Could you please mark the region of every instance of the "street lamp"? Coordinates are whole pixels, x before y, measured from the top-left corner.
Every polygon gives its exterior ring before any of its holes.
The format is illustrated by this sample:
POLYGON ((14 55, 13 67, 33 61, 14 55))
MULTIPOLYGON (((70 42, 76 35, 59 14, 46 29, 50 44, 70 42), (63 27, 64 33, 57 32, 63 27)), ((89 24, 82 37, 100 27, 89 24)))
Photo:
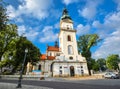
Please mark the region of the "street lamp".
POLYGON ((25 59, 26 61, 26 56, 28 52, 28 51, 27 47, 25 50, 24 61, 23 59, 22 70, 20 72, 20 76, 18 82, 18 84, 16 88, 21 88, 22 87, 21 84, 22 74, 24 69, 25 59))
POLYGON ((120 75, 120 62, 118 62, 118 69, 120 75))

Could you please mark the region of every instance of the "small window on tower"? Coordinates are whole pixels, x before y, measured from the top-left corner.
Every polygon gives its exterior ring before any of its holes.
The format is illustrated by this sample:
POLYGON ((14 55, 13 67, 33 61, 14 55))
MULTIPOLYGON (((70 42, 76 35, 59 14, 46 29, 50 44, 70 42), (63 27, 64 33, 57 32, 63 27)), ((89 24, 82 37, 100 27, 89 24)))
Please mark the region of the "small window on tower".
POLYGON ((83 66, 80 67, 83 68, 83 66))
POLYGON ((71 36, 69 34, 67 38, 69 42, 70 40, 71 42, 71 36))
POLYGON ((67 29, 69 29, 69 25, 67 25, 67 29))
POLYGON ((62 66, 58 67, 61 69, 62 69, 62 66))

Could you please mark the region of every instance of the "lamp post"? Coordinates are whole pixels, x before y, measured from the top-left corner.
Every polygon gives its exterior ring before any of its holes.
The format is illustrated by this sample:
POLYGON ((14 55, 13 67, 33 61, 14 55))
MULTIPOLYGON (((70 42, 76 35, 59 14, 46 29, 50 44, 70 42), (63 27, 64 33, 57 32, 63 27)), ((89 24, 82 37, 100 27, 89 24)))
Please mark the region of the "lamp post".
POLYGON ((24 61, 23 59, 22 70, 20 72, 20 76, 18 82, 18 84, 16 88, 21 88, 22 87, 21 84, 22 74, 24 69, 25 59, 26 61, 26 56, 28 52, 28 51, 27 47, 25 50, 24 61))
POLYGON ((118 69, 120 75, 120 62, 118 62, 118 69))

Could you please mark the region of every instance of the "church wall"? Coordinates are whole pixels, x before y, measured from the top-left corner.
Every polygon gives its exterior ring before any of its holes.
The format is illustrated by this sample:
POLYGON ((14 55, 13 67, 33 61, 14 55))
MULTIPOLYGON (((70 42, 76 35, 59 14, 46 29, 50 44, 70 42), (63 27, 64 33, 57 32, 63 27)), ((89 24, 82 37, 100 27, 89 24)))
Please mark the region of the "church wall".
POLYGON ((57 56, 55 55, 60 54, 60 52, 52 51, 48 51, 47 54, 49 56, 57 56))
POLYGON ((67 28, 72 29, 73 29, 73 25, 70 23, 65 23, 63 22, 61 27, 67 29, 67 28))
POLYGON ((73 66, 74 68, 75 77, 76 76, 88 75, 88 72, 87 67, 85 63, 55 63, 53 67, 53 77, 63 77, 67 76, 65 77, 71 76, 70 71, 70 67, 73 66), (82 67, 81 68, 81 66, 82 66, 82 67))
POLYGON ((41 71, 47 73, 49 73, 51 71, 50 67, 53 61, 52 60, 48 61, 50 60, 45 60, 40 62, 41 66, 41 71))

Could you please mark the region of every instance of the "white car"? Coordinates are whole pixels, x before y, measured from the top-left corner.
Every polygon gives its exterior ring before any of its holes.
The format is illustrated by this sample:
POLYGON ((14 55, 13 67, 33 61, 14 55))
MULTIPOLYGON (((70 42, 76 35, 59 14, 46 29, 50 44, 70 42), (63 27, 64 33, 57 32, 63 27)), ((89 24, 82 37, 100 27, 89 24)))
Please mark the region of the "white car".
POLYGON ((112 72, 108 72, 104 74, 104 78, 109 78, 114 79, 118 79, 120 77, 118 75, 112 72))

